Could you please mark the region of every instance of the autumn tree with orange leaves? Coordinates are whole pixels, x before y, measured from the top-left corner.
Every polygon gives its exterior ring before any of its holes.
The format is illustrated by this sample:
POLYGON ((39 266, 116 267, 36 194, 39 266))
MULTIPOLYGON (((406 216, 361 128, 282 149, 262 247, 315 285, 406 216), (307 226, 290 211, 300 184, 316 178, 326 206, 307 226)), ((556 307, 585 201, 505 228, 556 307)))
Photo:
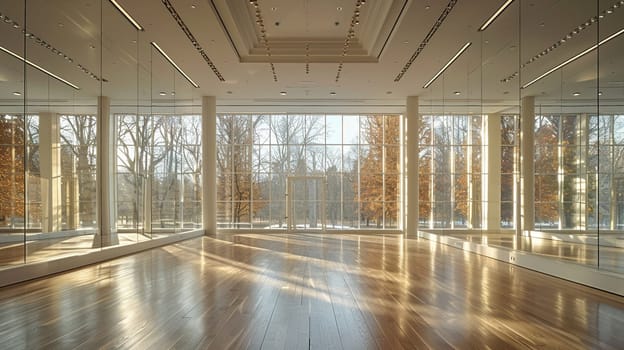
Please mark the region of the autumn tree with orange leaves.
POLYGON ((4 221, 14 217, 24 217, 24 151, 24 121, 22 117, 0 116, 0 165, 0 206, 0 221, 4 221))
POLYGON ((399 205, 398 200, 400 180, 399 170, 400 162, 400 116, 392 116, 370 115, 364 118, 363 131, 363 143, 368 144, 367 151, 361 153, 360 174, 360 191, 358 200, 361 204, 361 217, 369 224, 371 220, 375 222, 377 227, 381 227, 385 217, 386 227, 397 221, 399 205))

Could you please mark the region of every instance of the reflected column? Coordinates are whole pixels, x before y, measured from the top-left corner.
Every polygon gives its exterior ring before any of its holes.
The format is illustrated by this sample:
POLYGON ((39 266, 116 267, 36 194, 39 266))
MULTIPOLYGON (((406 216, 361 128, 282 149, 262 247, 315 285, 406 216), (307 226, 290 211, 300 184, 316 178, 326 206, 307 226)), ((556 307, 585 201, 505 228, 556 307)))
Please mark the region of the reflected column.
POLYGON ((202 96, 202 132, 201 134, 202 146, 202 221, 205 235, 212 235, 216 234, 216 155, 216 97, 212 96, 202 96))
POLYGON ((98 232, 94 237, 93 248, 110 246, 119 244, 115 222, 115 184, 113 167, 115 159, 115 143, 113 138, 114 120, 110 112, 110 99, 106 96, 98 96, 97 135, 97 215, 99 228, 98 232))
POLYGON ((521 98, 521 113, 520 117, 521 129, 521 134, 520 141, 521 145, 520 160, 520 175, 521 179, 520 194, 520 201, 521 205, 519 225, 520 232, 534 229, 534 135, 535 115, 534 96, 526 96, 521 98))
POLYGON ((406 211, 407 212, 406 219, 405 234, 417 234, 419 218, 418 197, 419 192, 418 183, 418 157, 419 151, 418 147, 419 123, 419 103, 418 96, 408 96, 406 103, 406 113, 405 117, 406 127, 406 132, 405 136, 406 142, 406 165, 405 167, 407 179, 407 188, 405 201, 406 211))
POLYGON ((493 113, 482 119, 484 120, 483 130, 486 132, 487 142, 483 147, 483 161, 486 172, 483 176, 482 197, 485 202, 482 206, 485 210, 482 210, 482 222, 487 230, 499 230, 501 219, 501 117, 500 113, 493 113))
POLYGON ((42 232, 55 232, 61 230, 62 213, 61 196, 61 165, 60 142, 59 114, 54 113, 43 112, 39 114, 39 129, 40 145, 39 150, 40 156, 42 215, 42 232))

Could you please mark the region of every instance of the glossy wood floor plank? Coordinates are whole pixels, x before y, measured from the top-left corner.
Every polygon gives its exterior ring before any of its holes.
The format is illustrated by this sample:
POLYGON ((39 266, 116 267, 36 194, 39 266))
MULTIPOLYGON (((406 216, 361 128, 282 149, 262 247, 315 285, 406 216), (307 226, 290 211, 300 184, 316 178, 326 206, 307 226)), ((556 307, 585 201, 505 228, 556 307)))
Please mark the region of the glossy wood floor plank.
POLYGON ((398 236, 296 234, 238 234, 214 238, 202 237, 43 279, 0 289, 0 349, 325 349, 502 349, 585 348, 624 349, 624 298, 602 292, 425 240, 404 240, 398 236))

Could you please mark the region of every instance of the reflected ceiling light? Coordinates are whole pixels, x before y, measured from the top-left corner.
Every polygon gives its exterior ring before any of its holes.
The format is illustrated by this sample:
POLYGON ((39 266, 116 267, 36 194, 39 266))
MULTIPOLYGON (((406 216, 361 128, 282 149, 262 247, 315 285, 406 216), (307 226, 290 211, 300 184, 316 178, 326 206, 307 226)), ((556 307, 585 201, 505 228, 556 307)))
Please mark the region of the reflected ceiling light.
POLYGON ((495 21, 498 16, 515 0, 506 0, 504 4, 478 29, 478 31, 484 31, 491 23, 495 21))
POLYGON ((162 91, 158 94, 161 96, 165 96, 168 94, 166 92, 162 91))
POLYGON ((14 96, 21 96, 22 95, 21 92, 17 91, 16 91, 12 93, 14 96))
POLYGON ((74 84, 73 84, 68 81, 49 71, 28 60, 13 52, 1 46, 0 45, 0 50, 18 59, 48 75, 64 83, 77 90, 80 90, 80 88, 74 84))
POLYGON ((456 91, 452 93, 457 96, 461 95, 461 92, 460 91, 456 91))
POLYGON ((285 96, 287 95, 287 92, 286 91, 282 91, 281 90, 280 95, 285 96))
POLYGON ((469 42, 468 42, 442 67, 442 68, 422 87, 426 89, 447 69, 464 51, 473 43, 469 42))
POLYGON ((522 89, 526 88, 545 77, 579 58, 596 49, 601 45, 624 33, 624 29, 620 29, 620 30, 614 33, 602 40, 597 44, 592 46, 572 57, 552 68, 536 78, 525 84, 521 87, 522 89))
POLYGON ((109 0, 125 17, 137 30, 142 31, 145 29, 119 4, 118 4, 116 0, 109 0))
POLYGON ((176 68, 176 70, 186 78, 195 88, 199 88, 199 86, 172 60, 158 45, 157 43, 151 41, 151 45, 158 50, 169 63, 176 68))
POLYGON ((579 92, 573 92, 572 95, 575 96, 579 96, 582 94, 579 92))
POLYGON ((602 96, 603 92, 602 94, 602 91, 599 91, 598 94, 598 96, 602 96))

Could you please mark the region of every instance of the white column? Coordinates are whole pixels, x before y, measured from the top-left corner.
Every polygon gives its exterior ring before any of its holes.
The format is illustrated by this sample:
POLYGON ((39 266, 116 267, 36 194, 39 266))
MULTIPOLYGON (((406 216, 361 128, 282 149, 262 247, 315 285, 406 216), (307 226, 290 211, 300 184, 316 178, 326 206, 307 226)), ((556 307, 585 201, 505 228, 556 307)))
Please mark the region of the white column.
POLYGON ((61 230, 62 214, 61 189, 61 163, 59 115, 52 113, 39 113, 39 127, 40 145, 39 149, 40 157, 42 214, 42 232, 53 232, 61 230))
POLYGON ((419 115, 419 103, 418 96, 407 96, 405 120, 406 124, 405 143, 405 161, 406 163, 405 168, 407 179, 406 187, 407 186, 405 202, 406 214, 407 220, 405 228, 405 233, 409 235, 417 233, 419 220, 419 213, 418 198, 419 194, 418 181, 418 157, 419 151, 418 147, 419 127, 420 120, 419 115))
POLYGON ((216 158, 216 98, 213 96, 203 96, 202 99, 202 215, 203 227, 206 235, 215 235, 217 226, 216 217, 217 204, 216 206, 216 169, 217 165, 216 158))
POLYGON ((98 96, 98 102, 97 125, 97 188, 96 196, 97 200, 97 214, 99 230, 94 238, 93 247, 104 247, 119 244, 116 230, 115 219, 115 181, 114 164, 115 159, 114 134, 114 122, 113 117, 110 112, 110 99, 105 96, 98 96))
POLYGON ((521 202, 520 221, 517 223, 521 231, 534 230, 534 133, 535 115, 534 96, 524 96, 521 102, 521 112, 520 117, 521 129, 520 148, 521 146, 520 165, 521 166, 520 173, 521 180, 520 193, 521 202))
MULTIPOLYGON (((482 204, 482 223, 487 230, 499 230, 501 218, 501 119, 500 113, 492 113, 483 119, 484 121, 483 129, 486 133, 486 143, 483 148, 482 154, 483 164, 482 169, 486 170, 482 179, 482 200, 486 202, 482 204)), ((505 191, 514 191, 510 188, 505 191)))

